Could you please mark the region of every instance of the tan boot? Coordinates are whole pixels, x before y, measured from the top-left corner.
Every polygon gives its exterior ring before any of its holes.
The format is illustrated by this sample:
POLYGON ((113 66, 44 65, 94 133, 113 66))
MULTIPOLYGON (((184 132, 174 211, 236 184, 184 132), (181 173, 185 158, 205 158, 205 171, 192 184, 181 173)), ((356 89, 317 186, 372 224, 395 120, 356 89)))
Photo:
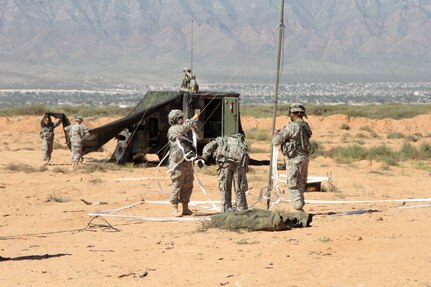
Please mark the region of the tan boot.
POLYGON ((183 208, 182 215, 192 215, 193 213, 188 207, 188 203, 182 203, 183 208))
POLYGON ((178 209, 178 204, 172 204, 172 214, 176 217, 181 217, 182 215, 182 214, 178 209))

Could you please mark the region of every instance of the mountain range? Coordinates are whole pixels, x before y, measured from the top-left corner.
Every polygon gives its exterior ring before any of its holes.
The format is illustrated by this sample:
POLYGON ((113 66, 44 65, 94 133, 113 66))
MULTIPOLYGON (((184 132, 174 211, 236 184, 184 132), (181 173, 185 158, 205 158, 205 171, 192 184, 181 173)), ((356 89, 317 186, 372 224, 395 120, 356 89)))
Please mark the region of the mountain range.
MULTIPOLYGON (((0 88, 98 88, 127 87, 138 88, 143 85, 170 83, 176 84, 180 81, 183 67, 191 65, 201 83, 267 83, 273 81, 275 66, 281 1, 274 0, 0 0, 0 88)), ((431 0, 286 0, 284 10, 283 67, 282 82, 327 81, 424 81, 431 79, 431 0)))

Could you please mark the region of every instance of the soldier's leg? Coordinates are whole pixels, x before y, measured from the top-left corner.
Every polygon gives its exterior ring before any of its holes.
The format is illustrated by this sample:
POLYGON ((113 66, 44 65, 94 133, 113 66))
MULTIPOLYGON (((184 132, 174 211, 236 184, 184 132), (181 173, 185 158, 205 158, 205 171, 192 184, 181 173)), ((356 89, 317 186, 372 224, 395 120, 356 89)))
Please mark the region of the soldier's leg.
POLYGON ((191 193, 192 195, 194 177, 193 170, 192 162, 187 162, 185 161, 180 164, 183 175, 184 173, 183 182, 179 197, 180 198, 180 202, 184 203, 188 203, 190 201, 191 193))
POLYGON ((47 158, 46 160, 49 162, 50 161, 53 149, 53 140, 49 140, 48 142, 47 140, 47 150, 46 154, 47 158))
POLYGON ((299 191, 298 183, 300 172, 298 161, 295 159, 289 159, 287 162, 286 166, 287 180, 287 184, 289 192, 289 199, 291 200, 293 208, 297 210, 302 210, 302 209, 304 205, 304 200, 303 193, 299 191))
POLYGON ((248 189, 248 183, 246 175, 246 171, 245 168, 237 166, 235 170, 234 179, 236 198, 236 205, 238 209, 239 210, 243 210, 248 209, 248 207, 246 197, 246 192, 248 189))
POLYGON ((43 161, 47 161, 48 159, 48 145, 47 140, 42 139, 42 159, 43 161))
POLYGON ((76 161, 79 159, 79 155, 77 153, 77 146, 72 143, 71 149, 72 153, 72 165, 75 166, 76 166, 78 162, 76 161))
POLYGON ((173 204, 177 204, 180 202, 179 200, 181 188, 183 184, 184 175, 181 170, 180 166, 176 166, 172 171, 171 169, 170 176, 172 184, 172 191, 169 198, 171 203, 173 204))
POLYGON ((229 170, 229 165, 223 165, 225 166, 219 168, 218 182, 221 198, 221 212, 226 212, 232 207, 231 198, 232 177, 232 173, 229 170))
POLYGON ((302 194, 305 190, 307 181, 308 173, 308 166, 309 162, 308 158, 307 158, 302 161, 301 162, 299 166, 300 172, 298 183, 298 188, 302 194))

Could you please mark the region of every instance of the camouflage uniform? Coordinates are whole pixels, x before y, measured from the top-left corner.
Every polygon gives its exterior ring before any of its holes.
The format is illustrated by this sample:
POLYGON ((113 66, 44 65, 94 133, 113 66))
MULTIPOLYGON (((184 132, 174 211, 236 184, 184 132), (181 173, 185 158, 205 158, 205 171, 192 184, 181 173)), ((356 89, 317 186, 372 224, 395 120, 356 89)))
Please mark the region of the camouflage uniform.
POLYGON ((236 205, 238 210, 244 210, 248 208, 245 192, 248 190, 248 185, 246 173, 248 170, 249 157, 247 153, 247 148, 243 140, 243 134, 236 134, 232 136, 242 137, 241 141, 244 145, 244 154, 233 159, 228 156, 226 150, 230 148, 228 144, 236 143, 236 141, 229 141, 229 138, 218 137, 209 143, 204 147, 202 156, 205 161, 213 154, 216 161, 219 166, 218 171, 218 184, 221 195, 221 211, 226 212, 232 209, 232 180, 234 183, 234 188, 236 196, 236 205))
MULTIPOLYGON (((202 139, 202 134, 196 127, 197 120, 187 120, 183 125, 176 123, 176 118, 174 122, 170 122, 171 126, 168 131, 167 135, 170 149, 169 162, 168 169, 169 167, 169 172, 172 183, 172 192, 170 196, 170 201, 172 204, 185 203, 189 203, 193 187, 193 181, 194 179, 192 162, 184 160, 184 154, 180 147, 184 148, 184 153, 188 154, 188 158, 195 157, 196 152, 192 146, 191 135, 191 130, 195 131, 198 139, 202 139), (181 147, 177 144, 177 137, 181 145, 181 147)), ((178 112, 178 116, 183 113, 179 110, 172 110, 178 112)))
POLYGON ((81 161, 82 161, 82 152, 83 142, 82 142, 84 137, 88 132, 88 128, 83 125, 79 122, 78 122, 74 124, 66 127, 65 130, 69 133, 69 137, 71 144, 72 155, 72 159, 73 165, 75 165, 81 161))
POLYGON ((305 203, 304 200, 304 194, 308 173, 308 165, 309 161, 308 157, 309 153, 309 140, 312 134, 312 132, 308 124, 300 118, 286 125, 277 135, 275 135, 272 141, 273 145, 281 145, 286 164, 287 182, 289 193, 289 198, 292 202, 293 207, 297 210, 302 210, 305 203))
POLYGON ((49 120, 48 124, 44 124, 44 117, 42 117, 41 122, 41 128, 40 135, 42 143, 42 159, 48 163, 50 161, 53 149, 54 135, 54 129, 61 124, 61 120, 54 123, 50 120, 49 120))

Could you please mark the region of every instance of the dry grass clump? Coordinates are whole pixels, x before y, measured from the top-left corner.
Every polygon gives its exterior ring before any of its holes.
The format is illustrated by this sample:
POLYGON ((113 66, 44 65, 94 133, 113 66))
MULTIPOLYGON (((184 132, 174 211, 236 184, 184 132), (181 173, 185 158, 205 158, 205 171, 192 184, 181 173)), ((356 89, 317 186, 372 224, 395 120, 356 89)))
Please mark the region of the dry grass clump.
POLYGON ((20 163, 16 164, 11 163, 11 164, 6 165, 5 170, 7 170, 15 172, 23 172, 28 173, 39 172, 43 172, 48 170, 46 166, 36 167, 35 167, 25 164, 20 163))
POLYGON ((272 136, 270 131, 269 129, 254 127, 250 129, 245 131, 246 139, 246 140, 250 139, 260 141, 270 141, 272 140, 272 136))
POLYGON ((121 167, 114 163, 93 163, 89 164, 86 164, 80 167, 83 169, 85 173, 91 173, 99 171, 99 172, 116 171, 120 170, 122 168, 121 167))
POLYGON ((70 199, 60 196, 59 196, 54 193, 49 195, 47 200, 45 201, 48 202, 60 202, 58 203, 66 202, 70 201, 70 199))
POLYGON ((62 174, 68 173, 68 170, 64 168, 58 167, 54 167, 52 170, 52 172, 57 173, 64 173, 62 174))
POLYGON ((54 141, 53 148, 54 149, 58 149, 67 150, 69 149, 67 145, 59 143, 59 142, 54 141))

